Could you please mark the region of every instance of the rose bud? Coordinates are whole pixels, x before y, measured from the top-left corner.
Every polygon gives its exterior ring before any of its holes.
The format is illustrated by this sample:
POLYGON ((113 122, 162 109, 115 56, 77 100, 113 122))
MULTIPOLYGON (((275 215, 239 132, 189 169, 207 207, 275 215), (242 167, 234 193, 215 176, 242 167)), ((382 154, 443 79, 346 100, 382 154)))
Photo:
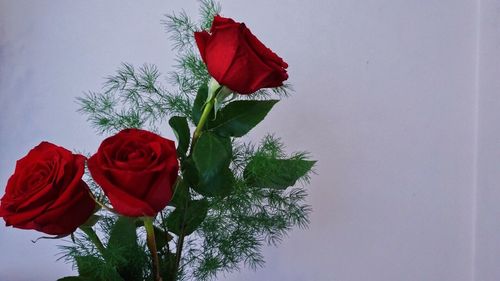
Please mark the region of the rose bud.
POLYGON ((9 179, 0 206, 0 215, 5 221, 7 225, 22 229, 34 229, 52 235, 65 235, 73 232, 91 216, 95 208, 95 203, 90 195, 88 185, 82 180, 85 164, 85 156, 74 154, 66 149, 47 142, 43 142, 34 148, 23 158, 17 161, 15 172, 9 179))
POLYGON ((88 167, 95 182, 99 184, 109 199, 111 204, 117 212, 123 215, 133 217, 154 216, 166 206, 172 198, 174 185, 177 178, 179 169, 174 142, 148 131, 137 129, 126 129, 106 139, 102 142, 97 152, 88 161, 88 167))
POLYGON ((283 85, 283 81, 288 79, 288 75, 286 71, 288 65, 278 56, 257 39, 245 25, 244 23, 238 23, 231 19, 215 15, 210 32, 205 31, 195 32, 195 39, 203 61, 207 66, 208 71, 212 77, 216 79, 219 83, 240 94, 250 94, 262 88, 278 87, 283 85))

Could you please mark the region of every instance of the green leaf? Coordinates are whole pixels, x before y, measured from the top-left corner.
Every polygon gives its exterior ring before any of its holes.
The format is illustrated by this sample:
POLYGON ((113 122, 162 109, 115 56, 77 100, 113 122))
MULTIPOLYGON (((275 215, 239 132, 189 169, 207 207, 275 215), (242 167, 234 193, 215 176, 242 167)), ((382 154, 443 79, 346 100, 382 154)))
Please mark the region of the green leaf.
POLYGON ((185 117, 174 116, 170 118, 169 123, 175 134, 178 141, 177 152, 180 156, 181 155, 185 156, 187 152, 189 147, 190 137, 190 131, 188 123, 186 117, 185 117))
POLYGON ((123 278, 127 280, 141 280, 142 276, 142 268, 144 264, 144 254, 137 242, 137 238, 135 218, 120 216, 112 227, 105 256, 107 261, 111 264, 115 265, 118 271, 123 278))
POLYGON ((208 197, 212 197, 216 196, 223 197, 231 193, 234 187, 234 176, 232 172, 228 167, 225 167, 216 174, 214 175, 208 175, 200 178, 198 184, 193 187, 197 192, 204 196, 208 197))
POLYGON ((265 117, 272 108, 279 100, 266 100, 262 101, 254 100, 240 100, 232 102, 227 105, 217 114, 217 118, 214 121, 208 122, 208 128, 213 130, 220 135, 224 136, 241 137, 247 133, 265 118, 265 117))
POLYGON ((97 257, 91 256, 77 256, 75 258, 78 270, 80 276, 96 281, 125 281, 118 273, 113 266, 109 265, 103 260, 97 257))
POLYGON ((92 214, 87 221, 80 226, 81 227, 91 227, 95 225, 101 218, 101 216, 100 215, 92 214))
POLYGON ((233 190, 234 176, 229 167, 232 155, 232 146, 229 137, 222 137, 212 132, 205 132, 200 137, 198 141, 195 145, 192 158, 187 158, 183 165, 183 172, 184 180, 195 190, 202 195, 211 197, 216 196, 225 196, 233 190))
POLYGON ((91 256, 76 256, 75 259, 76 262, 79 275, 88 277, 93 275, 95 271, 95 268, 101 268, 105 266, 105 261, 97 257, 91 256))
POLYGON ((175 253, 165 253, 167 254, 161 256, 160 259, 160 274, 163 278, 164 281, 172 280, 176 280, 175 275, 176 271, 174 270, 175 266, 176 257, 175 253))
POLYGON ((187 157, 183 162, 181 166, 182 170, 183 179, 187 185, 191 186, 195 186, 198 185, 199 179, 199 173, 193 160, 192 157, 187 157))
POLYGON ((187 203, 189 196, 189 188, 181 177, 178 177, 177 181, 176 181, 174 194, 170 202, 169 203, 170 206, 178 207, 186 205, 185 204, 186 201, 187 203))
POLYGON ((286 189, 287 187, 295 185, 296 181, 307 174, 311 170, 315 163, 316 162, 302 159, 277 159, 264 156, 255 156, 247 165, 244 171, 244 178, 248 185, 258 187, 280 189, 286 189))
POLYGON ((229 138, 222 137, 210 132, 205 132, 199 138, 195 145, 193 153, 193 159, 199 174, 200 178, 211 178, 221 170, 226 167, 228 167, 232 156, 232 146, 229 138))
POLYGON ((135 223, 135 218, 126 217, 121 215, 117 220, 113 226, 110 233, 110 237, 108 243, 108 249, 118 249, 124 247, 129 247, 137 245, 137 237, 135 223))
POLYGON ((208 201, 204 199, 199 200, 193 200, 188 203, 187 207, 183 208, 177 208, 171 213, 167 219, 167 226, 170 231, 178 236, 182 233, 187 236, 196 230, 206 217, 208 209, 208 201))
POLYGON ((188 159, 185 163, 184 178, 188 177, 188 181, 197 192, 205 196, 224 196, 230 193, 233 187, 234 177, 229 167, 232 155, 232 146, 229 137, 222 137, 210 132, 205 132, 200 137, 194 148, 193 156, 194 168, 188 159))
POLYGON ((166 246, 168 242, 172 240, 173 238, 169 233, 164 231, 158 227, 154 225, 155 241, 156 245, 158 250, 162 249, 166 246))
POLYGON ((195 124, 196 125, 197 125, 201 117, 203 110, 205 104, 208 96, 208 85, 204 83, 199 89, 193 105, 192 114, 191 116, 195 124))

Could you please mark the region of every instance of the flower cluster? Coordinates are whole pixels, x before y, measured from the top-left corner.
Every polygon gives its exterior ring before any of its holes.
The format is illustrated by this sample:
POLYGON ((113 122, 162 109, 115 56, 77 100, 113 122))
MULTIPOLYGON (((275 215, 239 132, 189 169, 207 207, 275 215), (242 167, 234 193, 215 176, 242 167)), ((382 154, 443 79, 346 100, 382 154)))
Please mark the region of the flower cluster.
MULTIPOLYGON (((201 87, 192 108, 192 120, 196 128, 192 135, 186 117, 173 116, 169 123, 177 137, 177 145, 172 141, 152 132, 136 128, 127 128, 104 140, 95 153, 89 158, 48 142, 42 142, 17 162, 13 175, 9 178, 4 195, 0 202, 0 215, 8 226, 24 229, 32 229, 52 235, 63 236, 71 234, 79 227, 88 231, 88 220, 103 207, 122 216, 142 219, 148 237, 148 245, 152 254, 152 278, 162 281, 152 219, 169 205, 175 207, 168 224, 168 231, 178 236, 177 249, 177 264, 173 267, 174 275, 179 270, 178 265, 185 236, 190 234, 205 217, 208 206, 205 198, 229 196, 235 187, 235 176, 229 165, 233 156, 232 139, 245 135, 264 118, 277 101, 273 100, 238 100, 221 104, 229 94, 249 95, 263 88, 281 87, 288 76, 285 61, 259 41, 244 24, 216 15, 209 31, 205 30, 193 34, 202 59, 211 78, 208 84, 201 87), (94 182, 98 184, 108 199, 111 207, 96 198, 83 178, 86 164, 94 182)), ((294 184, 297 179, 305 175, 312 166, 313 162, 305 164, 307 168, 281 178, 277 174, 275 180, 268 182, 259 179, 259 170, 249 164, 245 170, 246 180, 258 188, 263 185, 281 190, 294 184)), ((104 252, 104 247, 98 240, 96 246, 104 252)), ((283 158, 275 167, 287 162, 283 158)))
MULTIPOLYGON (((47 142, 43 142, 34 148, 23 158, 18 161, 15 172, 8 181, 5 194, 1 200, 0 213, 8 225, 24 229, 33 229, 50 234, 69 234, 88 219, 95 209, 95 204, 87 184, 82 180, 86 158, 78 154, 73 154, 66 149, 47 142)), ((94 180, 98 183, 109 199, 116 212, 125 216, 136 217, 154 216, 169 203, 173 195, 179 168, 174 142, 149 131, 137 129, 126 129, 104 140, 95 154, 88 159, 88 167, 94 180)), ((206 64, 209 72, 218 83, 239 94, 250 94, 262 88, 281 86, 288 77, 286 70, 287 64, 278 56, 260 42, 243 23, 238 23, 229 18, 215 16, 210 32, 202 31, 194 34, 203 60, 206 64)), ((219 89, 214 89, 213 94, 219 89)))

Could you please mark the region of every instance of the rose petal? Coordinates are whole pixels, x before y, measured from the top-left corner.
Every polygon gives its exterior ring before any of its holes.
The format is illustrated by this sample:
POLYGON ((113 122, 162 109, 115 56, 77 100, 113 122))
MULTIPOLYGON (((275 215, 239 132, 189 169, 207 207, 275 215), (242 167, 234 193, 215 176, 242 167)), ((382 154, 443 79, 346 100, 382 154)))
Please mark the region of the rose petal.
POLYGON ((157 210, 161 210, 166 207, 166 206, 172 197, 174 192, 172 188, 177 180, 178 174, 179 166, 177 161, 168 161, 164 171, 159 177, 155 184, 149 191, 145 199, 150 205, 153 209, 157 210))
POLYGON ((89 194, 89 188, 81 179, 84 173, 85 163, 85 158, 81 155, 75 155, 75 158, 73 166, 75 169, 72 174, 68 174, 68 178, 72 181, 65 184, 64 188, 61 188, 56 200, 51 204, 50 208, 58 208, 61 206, 66 204, 66 202, 72 200, 72 198, 76 196, 80 196, 80 194, 89 194))
POLYGON ((135 198, 110 181, 103 173, 97 162, 97 157, 95 155, 88 159, 88 166, 92 176, 94 179, 101 187, 113 206, 116 211, 123 215, 134 217, 147 216, 147 215, 151 216, 156 214, 151 208, 148 204, 139 199, 135 198))
POLYGON ((194 34, 195 40, 197 44, 201 56, 203 61, 206 63, 205 51, 207 43, 210 37, 209 33, 205 31, 201 31, 203 32, 195 32, 194 34))
POLYGON ((78 155, 74 155, 67 149, 46 142, 42 143, 31 150, 27 155, 17 162, 15 172, 9 179, 6 189, 6 193, 2 198, 0 206, 0 213, 7 225, 11 225, 17 228, 38 230, 50 234, 68 234, 91 215, 88 211, 82 212, 85 208, 94 210, 95 204, 89 194, 85 183, 81 180, 84 170, 85 157, 78 155), (61 217, 75 217, 70 227, 61 217), (82 218, 81 214, 85 214, 86 218, 82 218), (57 214, 52 210, 58 210, 57 214), (81 189, 83 185, 86 189, 81 189), (50 230, 56 228, 60 230, 50 230))
POLYGON ((177 178, 178 167, 175 169, 175 178, 165 181, 164 177, 170 177, 168 167, 176 168, 177 158, 174 142, 148 131, 137 129, 126 129, 103 141, 97 152, 88 161, 88 167, 94 180, 101 186, 116 211, 123 215, 135 217, 146 216, 153 216, 168 204, 171 197, 173 181, 177 178), (166 188, 167 195, 161 194, 154 198, 150 197, 151 190, 155 189, 159 182, 165 182, 169 185, 161 185, 166 188), (172 162, 176 165, 168 164, 172 162))
POLYGON ((7 211, 3 217, 7 225, 13 225, 16 227, 20 227, 20 226, 28 224, 30 222, 35 218, 43 213, 49 207, 46 205, 39 205, 41 206, 20 212, 14 212, 16 211, 9 212, 8 210, 4 210, 7 211))
POLYGON ((226 18, 219 15, 215 15, 213 20, 212 25, 210 32, 212 33, 218 28, 225 27, 233 25, 240 25, 230 18, 226 18))
POLYGON ((218 82, 227 86, 232 89, 233 89, 228 83, 226 75, 236 60, 237 53, 240 46, 240 39, 238 35, 238 26, 232 27, 223 28, 212 34, 206 47, 205 54, 206 59, 205 62, 210 73, 218 82))
POLYGON ((72 198, 68 198, 60 204, 52 206, 45 211, 43 215, 37 217, 34 222, 39 230, 52 235, 66 234, 71 233, 88 219, 95 209, 95 203, 88 193, 88 186, 82 181, 79 182, 75 189, 80 191, 72 198))

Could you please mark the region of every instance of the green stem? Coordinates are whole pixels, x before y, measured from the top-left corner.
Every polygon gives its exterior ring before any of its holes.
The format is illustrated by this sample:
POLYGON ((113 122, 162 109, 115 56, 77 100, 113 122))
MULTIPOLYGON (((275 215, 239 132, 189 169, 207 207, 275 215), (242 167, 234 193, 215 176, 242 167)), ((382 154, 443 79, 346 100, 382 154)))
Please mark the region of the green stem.
POLYGON ((96 247, 101 254, 104 255, 105 249, 100 239, 97 235, 95 231, 89 226, 81 226, 80 229, 86 234, 96 247))
POLYGON ((143 220, 147 235, 147 244, 152 256, 153 266, 153 271, 154 280, 157 281, 162 281, 162 279, 160 275, 160 271, 158 253, 155 240, 153 221, 152 217, 144 217, 143 220))
MULTIPOLYGON (((193 135, 191 142, 190 150, 189 154, 191 155, 193 151, 195 145, 198 139, 201 135, 204 127, 209 117, 212 110, 213 110, 217 95, 223 87, 219 87, 215 92, 211 98, 206 104, 204 108, 201 116, 193 135)), ((176 255, 174 276, 178 276, 182 253, 184 241, 185 240, 184 227, 185 222, 183 219, 181 226, 181 231, 178 238, 176 248, 176 255)), ((185 201, 189 201, 188 197, 185 201)))
POLYGON ((185 220, 187 209, 187 205, 190 199, 189 198, 189 194, 186 198, 185 202, 184 202, 186 207, 185 208, 182 222, 179 235, 177 242, 175 261, 175 270, 174 275, 176 279, 179 272, 180 264, 181 260, 182 252, 185 236, 185 220))
POLYGON ((196 142, 200 136, 202 132, 204 126, 210 115, 215 103, 215 99, 216 95, 214 95, 214 97, 208 101, 206 105, 205 106, 197 126, 194 132, 191 145, 191 152, 196 142))

